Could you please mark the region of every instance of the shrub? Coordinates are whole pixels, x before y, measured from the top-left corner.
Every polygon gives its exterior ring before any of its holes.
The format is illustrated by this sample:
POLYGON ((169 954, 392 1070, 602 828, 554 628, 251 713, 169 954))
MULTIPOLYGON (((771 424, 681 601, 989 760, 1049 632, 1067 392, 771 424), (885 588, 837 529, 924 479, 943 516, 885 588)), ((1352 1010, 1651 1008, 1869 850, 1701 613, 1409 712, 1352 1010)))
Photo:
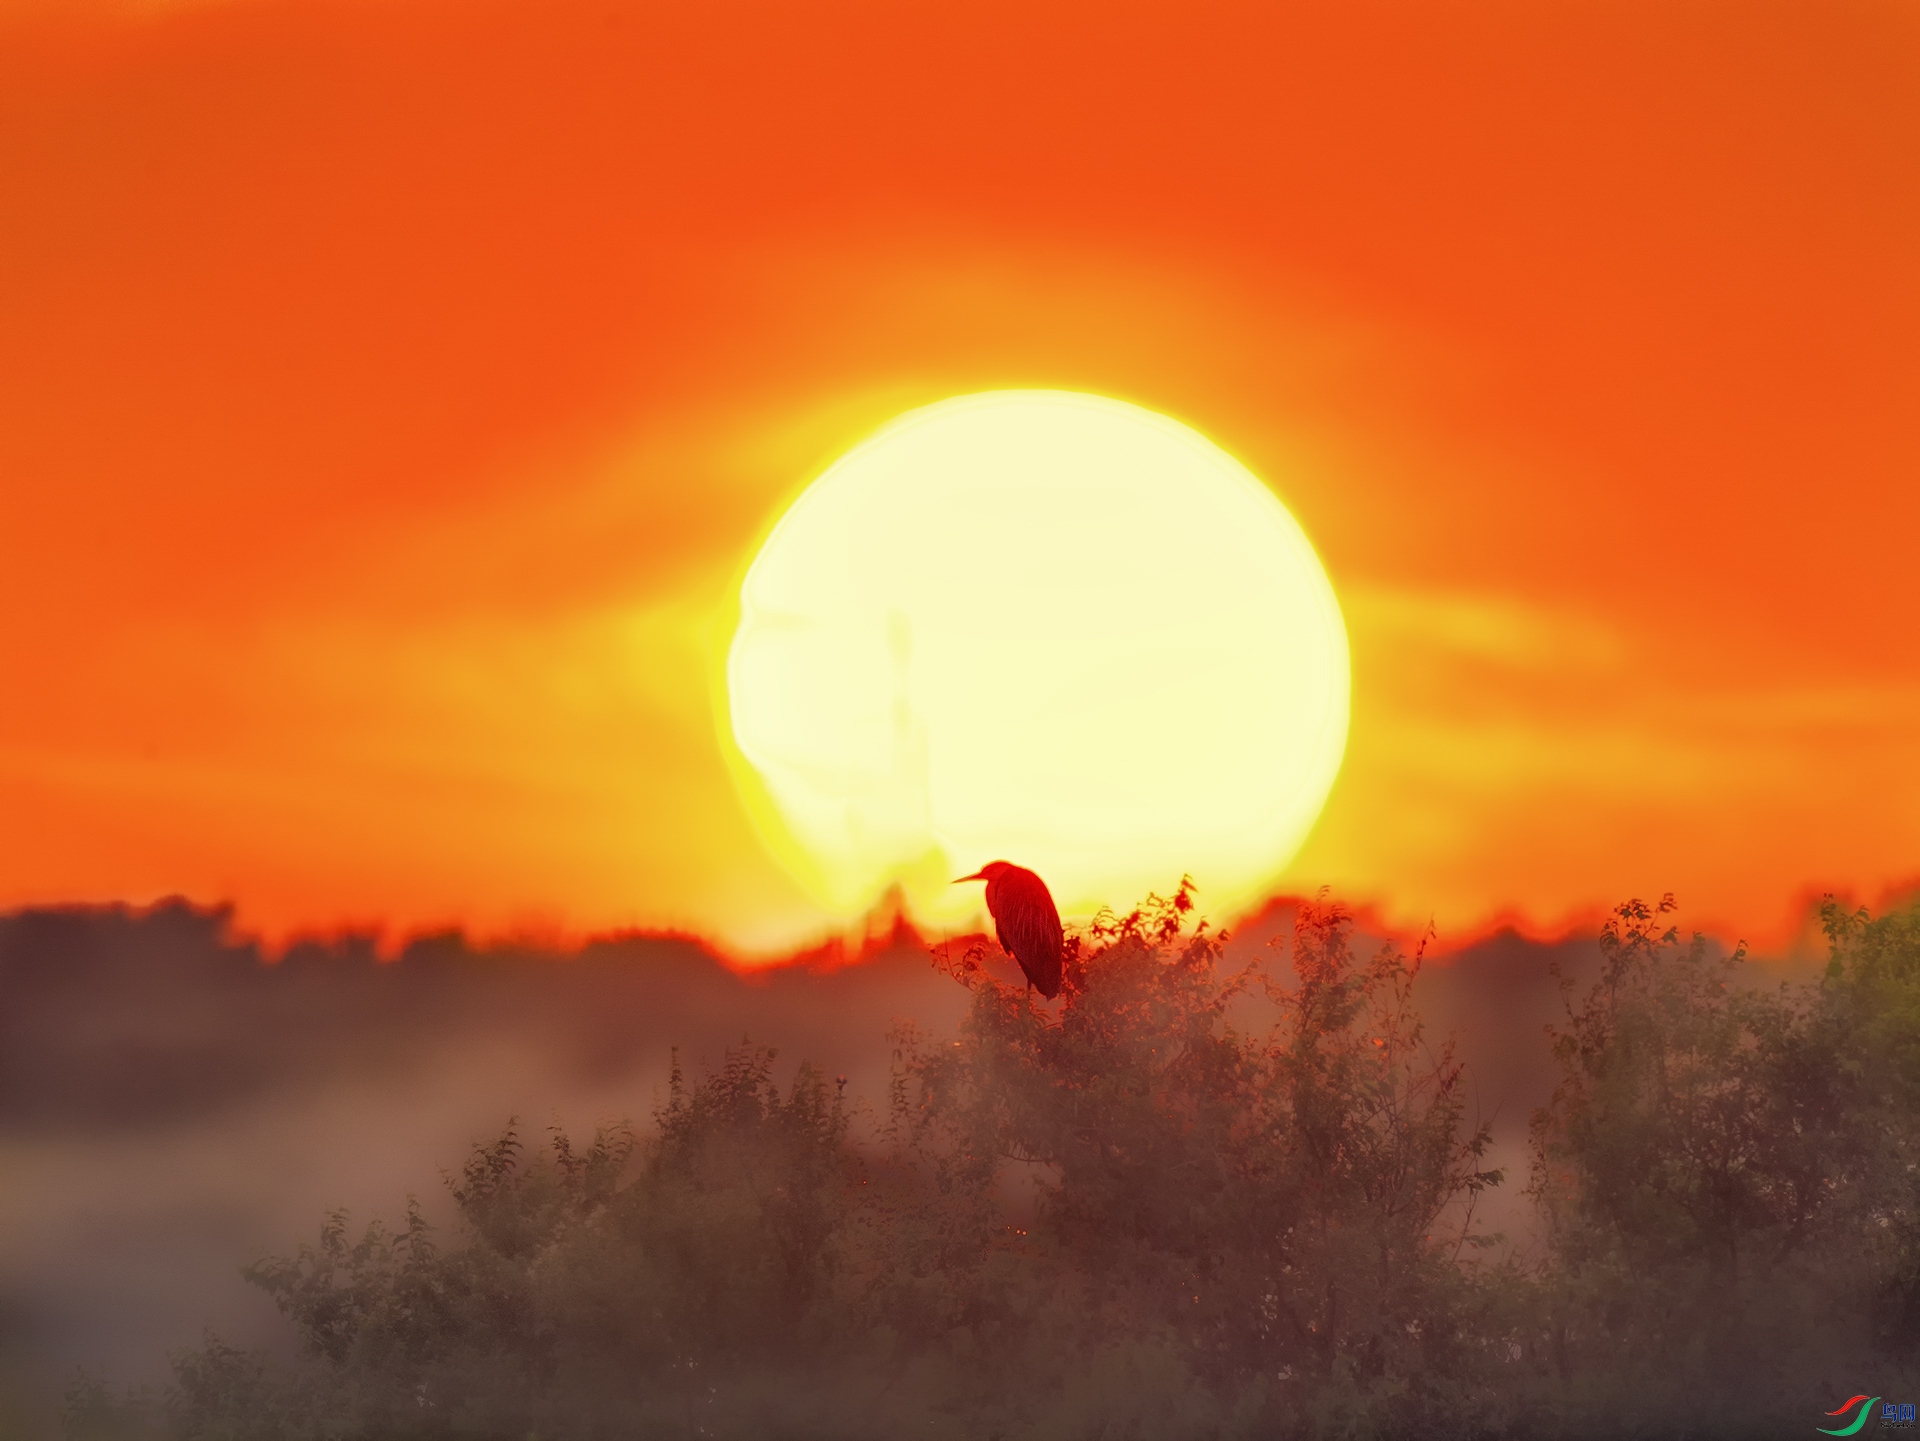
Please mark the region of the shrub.
POLYGON ((991 979, 978 951, 935 957, 972 995, 957 1037, 898 1030, 890 1102, 878 1116, 848 1107, 841 1086, 805 1064, 781 1086, 772 1049, 745 1045, 697 1080, 675 1068, 647 1133, 612 1127, 580 1149, 557 1128, 537 1151, 511 1126, 448 1180, 457 1222, 438 1234, 413 1203, 395 1231, 329 1212, 316 1242, 247 1270, 292 1321, 307 1355, 290 1368, 215 1341, 178 1359, 165 1404, 78 1385, 68 1411, 74 1437, 274 1438, 926 1437, 1543 1436, 1775 1434, 1858 1390, 1912 1388, 1920 1298, 1920 908, 1877 918, 1825 908, 1833 959, 1820 982, 1766 991, 1746 981, 1744 957, 1681 941, 1670 902, 1623 904, 1602 930, 1600 978, 1581 996, 1568 981, 1553 1102, 1534 1117, 1531 1185, 1547 1246, 1524 1268, 1475 1225, 1475 1202, 1502 1179, 1463 1108, 1462 1070, 1447 1044, 1429 1045, 1413 1003, 1422 952, 1353 954, 1349 917, 1325 900, 1302 907, 1290 944, 1235 970, 1218 935, 1189 927, 1187 887, 1071 938, 1063 997, 1053 1010, 991 979))
POLYGON ((1700 935, 1681 943, 1668 896, 1654 907, 1635 900, 1619 907, 1601 932, 1602 974, 1554 1039, 1563 1075, 1551 1107, 1535 1116, 1532 1192, 1547 1223, 1551 1249, 1534 1347, 1568 1388, 1563 1407, 1656 1431, 1685 1423, 1708 1431, 1760 1428, 1783 1414, 1820 1414, 1865 1369, 1911 1375, 1911 1349, 1888 1344, 1907 1334, 1914 1236, 1914 1112, 1902 1075, 1914 1032, 1899 1003, 1909 995, 1917 957, 1912 922, 1825 914, 1835 953, 1823 984, 1762 991, 1743 981, 1744 949, 1716 958, 1700 935))

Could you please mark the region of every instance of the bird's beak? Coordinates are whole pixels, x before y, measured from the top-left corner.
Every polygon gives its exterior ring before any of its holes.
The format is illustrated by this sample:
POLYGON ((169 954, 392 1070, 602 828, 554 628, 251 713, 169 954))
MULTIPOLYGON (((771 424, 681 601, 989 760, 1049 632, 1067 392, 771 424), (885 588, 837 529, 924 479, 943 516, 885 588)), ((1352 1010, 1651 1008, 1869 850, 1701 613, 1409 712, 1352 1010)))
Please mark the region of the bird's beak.
POLYGON ((956 879, 952 884, 958 884, 970 881, 981 880, 987 879, 983 870, 974 874, 956 879))

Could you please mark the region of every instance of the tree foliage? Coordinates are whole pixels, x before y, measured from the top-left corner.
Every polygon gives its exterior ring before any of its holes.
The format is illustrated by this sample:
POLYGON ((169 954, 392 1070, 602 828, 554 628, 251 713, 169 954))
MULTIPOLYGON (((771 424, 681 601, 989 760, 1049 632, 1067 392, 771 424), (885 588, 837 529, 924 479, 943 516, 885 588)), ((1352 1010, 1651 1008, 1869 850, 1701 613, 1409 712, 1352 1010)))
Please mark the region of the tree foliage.
POLYGON ((414 1204, 397 1230, 329 1213, 316 1242, 247 1269, 295 1326, 305 1359, 292 1367, 216 1342, 178 1359, 169 1395, 138 1407, 77 1387, 72 1434, 272 1438, 778 1436, 1066 1437, 1761 1434, 1863 1388, 1911 1378, 1920 1324, 1920 909, 1873 917, 1826 908, 1833 962, 1819 982, 1767 991, 1747 980, 1745 959, 1678 936, 1670 901, 1622 905, 1601 932, 1601 974, 1584 995, 1568 980, 1554 1100, 1534 1118, 1531 1185, 1544 1245, 1516 1251, 1478 1224, 1477 1201, 1501 1182, 1449 1043, 1426 1035, 1415 1006, 1421 951, 1354 954, 1347 914, 1323 900, 1301 908, 1290 944, 1233 968, 1220 936, 1192 926, 1186 885, 1070 939, 1063 996, 1053 1009, 989 977, 977 952, 935 957, 972 995, 957 1037, 898 1028, 890 1101, 877 1113, 847 1103, 843 1084, 804 1064, 782 1085, 774 1051, 746 1044, 697 1079, 675 1066, 650 1129, 605 1129, 582 1149, 557 1128, 535 1149, 513 1125, 447 1180, 457 1222, 437 1232, 414 1204))
POLYGON ((1546 1356, 1582 1409, 1656 1432, 1677 1424, 1766 1430, 1769 1417, 1853 1393, 1863 1366, 1884 1378, 1914 1378, 1913 1330, 1916 1119, 1910 1062, 1919 953, 1914 909, 1874 921, 1827 904, 1822 913, 1834 954, 1821 983, 1763 991, 1745 980, 1743 949, 1716 958, 1700 935, 1681 942, 1670 895, 1654 906, 1636 900, 1619 907, 1601 932, 1602 974, 1553 1039, 1562 1075, 1552 1106, 1534 1117, 1533 1189, 1552 1249, 1542 1299, 1546 1356), (1618 1379, 1631 1374, 1640 1384, 1623 1393, 1618 1379))

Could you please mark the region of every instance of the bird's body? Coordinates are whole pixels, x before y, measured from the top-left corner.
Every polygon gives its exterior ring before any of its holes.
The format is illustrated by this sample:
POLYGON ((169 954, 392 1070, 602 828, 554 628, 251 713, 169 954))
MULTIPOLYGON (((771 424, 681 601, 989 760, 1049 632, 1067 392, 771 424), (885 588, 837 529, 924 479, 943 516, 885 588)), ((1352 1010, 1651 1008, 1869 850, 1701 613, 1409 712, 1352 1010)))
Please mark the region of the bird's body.
POLYGON ((1017 961, 1032 987, 1050 1000, 1061 992, 1063 965, 1063 933, 1056 906, 1044 881, 1032 871, 997 860, 962 880, 986 880, 986 903, 994 921, 998 943, 1017 961))

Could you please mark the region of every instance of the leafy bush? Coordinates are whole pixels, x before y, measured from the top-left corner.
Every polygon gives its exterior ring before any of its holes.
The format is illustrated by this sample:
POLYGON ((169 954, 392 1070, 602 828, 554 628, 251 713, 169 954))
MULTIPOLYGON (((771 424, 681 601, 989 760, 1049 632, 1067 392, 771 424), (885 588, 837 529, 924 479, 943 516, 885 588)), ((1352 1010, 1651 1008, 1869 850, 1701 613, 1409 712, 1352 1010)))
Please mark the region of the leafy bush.
POLYGON ((1302 907, 1290 946, 1233 971, 1219 936, 1188 928, 1188 888, 1071 938, 1063 999, 1052 1011, 987 976, 977 952, 935 957, 972 995, 956 1038, 899 1029, 890 1102, 879 1115, 848 1106, 842 1086, 806 1065, 782 1088, 771 1049, 744 1046, 698 1080, 675 1070, 648 1132, 602 1131, 582 1150, 557 1129, 537 1152, 511 1127, 449 1180, 458 1224, 439 1235, 413 1204, 397 1231, 329 1214, 316 1242, 248 1270, 295 1325, 307 1357, 290 1368, 216 1342, 180 1358, 164 1405, 75 1391, 71 1434, 196 1438, 605 1437, 1124 1437, 1768 1434, 1862 1388, 1910 1383, 1920 1310, 1920 912, 1825 914, 1834 960, 1820 983, 1765 992, 1743 981, 1743 958, 1680 942, 1667 902, 1621 906, 1602 933, 1603 972, 1554 1039, 1561 1085, 1534 1122, 1532 1183, 1547 1246, 1524 1267, 1475 1224, 1475 1202, 1504 1178, 1486 1164, 1489 1134, 1466 1123, 1460 1064, 1425 1036, 1413 1003, 1421 953, 1354 956, 1345 912, 1323 902, 1302 907))
POLYGON ((1551 1108, 1535 1116, 1533 1188, 1552 1242, 1535 1348, 1566 1386, 1569 1410, 1658 1433, 1683 1423, 1708 1431, 1764 1430, 1782 1414, 1815 1414, 1859 1388, 1851 1380, 1871 1368, 1877 1388, 1912 1379, 1916 1148, 1912 1053, 1920 956, 1914 910, 1875 922, 1824 908, 1834 955, 1822 984, 1764 992, 1742 983, 1743 949, 1716 960, 1698 934, 1686 945, 1665 919, 1674 908, 1671 895, 1654 907, 1635 900, 1619 908, 1602 931, 1603 973, 1554 1040, 1563 1075, 1551 1108))
MULTIPOLYGON (((1258 1419, 1263 1434, 1308 1414, 1362 1429, 1409 1427, 1440 1403, 1459 1410, 1461 1380, 1479 1368, 1459 1252, 1488 1242, 1472 1229, 1470 1200, 1502 1177, 1480 1165, 1490 1135, 1464 1130, 1459 1068, 1448 1049, 1430 1053, 1409 997, 1418 964, 1389 945, 1364 964, 1350 954, 1346 913, 1330 905, 1304 907, 1295 928, 1290 984, 1265 963, 1223 976, 1218 938, 1180 932, 1186 889, 1169 901, 1095 924, 1090 955, 1070 957, 1066 1001, 1056 1022, 974 972, 975 1002, 960 1040, 944 1047, 911 1037, 896 1103, 910 1156, 930 1182, 921 1191, 988 1196, 1008 1161, 1038 1170, 1035 1225, 997 1243, 1017 1252, 1024 1286, 1070 1302, 1080 1324, 1022 1364, 1056 1369, 1055 1387, 1086 1368, 1107 1338, 1151 1338, 1234 1415, 1258 1419)), ((997 1328, 1030 1347, 1030 1329, 1001 1317, 997 1328)), ((971 1240, 961 1254, 993 1254, 971 1240)))

